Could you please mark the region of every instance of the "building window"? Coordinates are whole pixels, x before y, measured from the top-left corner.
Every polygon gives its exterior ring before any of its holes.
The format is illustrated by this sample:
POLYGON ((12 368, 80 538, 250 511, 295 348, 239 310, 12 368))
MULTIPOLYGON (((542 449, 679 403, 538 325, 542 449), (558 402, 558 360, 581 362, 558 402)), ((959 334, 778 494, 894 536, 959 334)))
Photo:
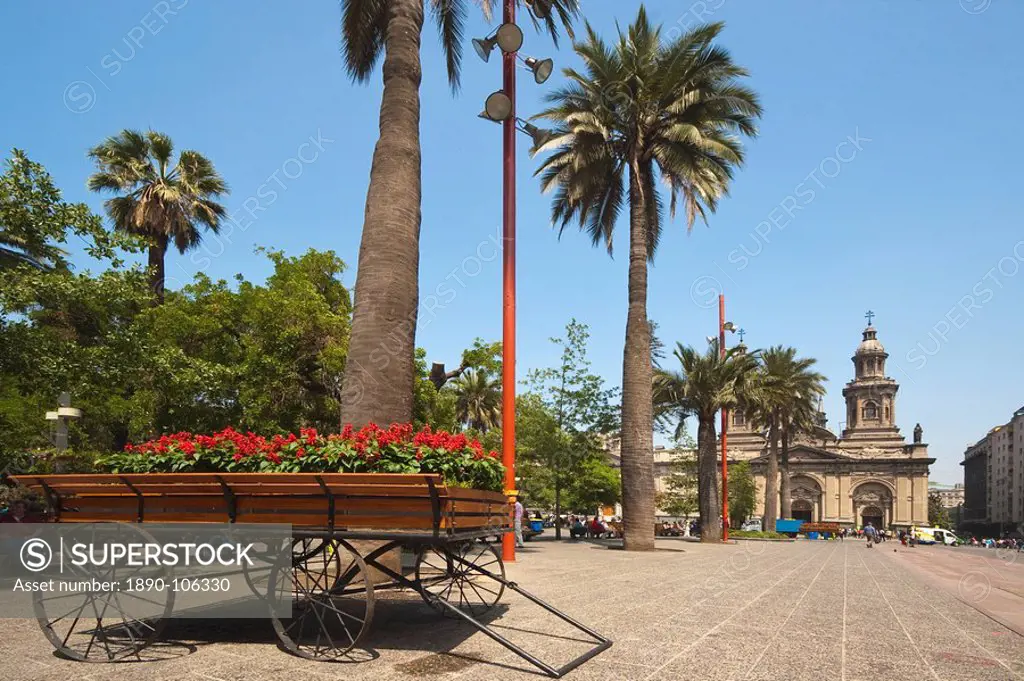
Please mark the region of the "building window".
POLYGON ((743 412, 739 410, 733 411, 733 426, 746 426, 746 421, 745 416, 743 412))
POLYGON ((864 404, 862 416, 867 420, 871 420, 878 419, 878 407, 873 401, 869 401, 864 404))

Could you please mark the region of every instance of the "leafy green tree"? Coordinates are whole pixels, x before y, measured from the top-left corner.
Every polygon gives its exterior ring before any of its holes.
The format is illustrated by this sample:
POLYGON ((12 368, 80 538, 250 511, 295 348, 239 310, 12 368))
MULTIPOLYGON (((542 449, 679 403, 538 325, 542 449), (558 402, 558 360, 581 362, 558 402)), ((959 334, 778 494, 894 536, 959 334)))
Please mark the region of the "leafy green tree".
POLYGON ((677 449, 670 465, 670 472, 665 481, 666 490, 658 497, 657 506, 668 515, 688 517, 694 514, 698 509, 698 490, 697 459, 693 449, 677 449))
POLYGON ((0 176, 0 270, 23 264, 38 269, 68 268, 67 253, 61 246, 71 234, 81 237, 90 255, 100 259, 112 257, 113 243, 104 230, 100 218, 92 213, 86 205, 66 203, 44 166, 30 160, 23 150, 13 149, 4 164, 4 171, 0 176))
POLYGON ((756 508, 757 494, 757 486, 749 462, 742 461, 730 464, 728 469, 729 515, 731 527, 740 528, 745 520, 751 516, 756 508))
POLYGON ((576 466, 565 490, 566 506, 577 511, 590 513, 600 507, 613 505, 621 501, 621 477, 619 471, 608 463, 602 452, 594 451, 576 466))
POLYGON ((951 528, 952 524, 950 518, 949 510, 943 505, 941 496, 934 492, 930 492, 928 498, 928 517, 929 525, 933 527, 951 528))
MULTIPOLYGON (((420 117, 421 39, 426 7, 431 10, 439 32, 449 80, 454 91, 458 89, 468 0, 342 0, 342 49, 346 70, 355 81, 367 83, 383 56, 383 88, 380 111, 380 130, 372 161, 359 256, 350 366, 343 389, 343 409, 346 419, 357 424, 407 422, 413 415, 414 371, 414 344, 417 324, 421 187, 420 117), (381 347, 387 338, 388 352, 381 347)), ((559 24, 568 27, 578 10, 578 0, 543 0, 551 11, 540 23, 556 38, 559 24)), ((496 4, 495 0, 477 1, 489 21, 496 4)))
POLYGON ((151 285, 155 301, 159 304, 164 300, 164 269, 166 252, 171 242, 181 254, 198 246, 202 239, 201 228, 217 233, 226 210, 217 200, 228 191, 227 185, 206 157, 193 150, 182 150, 175 162, 173 143, 168 136, 151 130, 145 133, 134 130, 124 130, 90 150, 89 155, 95 161, 97 170, 88 180, 89 190, 116 194, 103 203, 115 229, 144 238, 148 244, 151 285))
POLYGON ((556 507, 556 476, 556 469, 549 464, 554 458, 551 452, 561 452, 570 446, 567 435, 558 425, 557 413, 547 405, 539 394, 530 392, 516 396, 516 464, 517 486, 521 492, 524 505, 549 509, 556 507))
POLYGON ((688 229, 699 215, 705 220, 728 190, 732 174, 744 161, 740 135, 754 136, 761 109, 755 94, 738 83, 748 72, 734 62, 727 51, 714 43, 724 27, 719 23, 699 26, 672 40, 665 40, 642 6, 635 21, 609 46, 588 23, 586 40, 574 46, 584 65, 584 73, 565 69, 570 83, 548 96, 551 106, 536 117, 554 123, 553 138, 546 146, 555 150, 540 166, 543 191, 554 191, 552 218, 562 231, 575 220, 596 245, 603 243, 611 253, 615 226, 624 207, 629 209, 628 306, 622 381, 622 466, 625 546, 629 551, 654 549, 654 499, 651 329, 647 312, 648 265, 654 258, 664 222, 664 205, 658 186, 668 187, 670 216, 682 199, 688 229))
POLYGON ((679 365, 679 371, 659 370, 655 378, 654 399, 661 407, 696 416, 698 420, 697 443, 698 501, 703 541, 720 541, 722 537, 717 449, 716 417, 720 410, 732 408, 738 404, 746 383, 757 367, 755 357, 735 348, 727 350, 723 356, 719 350, 718 339, 713 339, 704 353, 678 343, 673 354, 679 365))
MULTIPOLYGON (((601 377, 591 372, 586 352, 590 329, 573 318, 567 325, 565 337, 549 339, 560 349, 559 366, 529 371, 527 382, 554 416, 558 437, 553 437, 544 455, 546 465, 553 474, 555 514, 560 517, 562 505, 562 492, 571 481, 580 477, 582 465, 602 449, 597 438, 599 434, 611 432, 616 426, 616 411, 611 402, 615 395, 614 389, 605 389, 601 377)), ((561 528, 556 525, 556 539, 561 539, 561 528)))

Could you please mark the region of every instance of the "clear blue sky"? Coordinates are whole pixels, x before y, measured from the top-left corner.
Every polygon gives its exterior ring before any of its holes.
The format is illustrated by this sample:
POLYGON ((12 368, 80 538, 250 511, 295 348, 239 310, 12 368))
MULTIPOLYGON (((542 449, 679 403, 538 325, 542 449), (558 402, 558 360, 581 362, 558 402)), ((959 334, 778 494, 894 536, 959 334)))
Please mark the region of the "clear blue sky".
MULTIPOLYGON (((653 19, 685 29, 705 7, 728 25, 722 41, 752 73, 749 84, 761 93, 766 114, 747 163, 708 229, 698 225, 689 237, 679 222, 668 231, 651 274, 649 307, 665 341, 702 344, 717 324, 711 289, 725 287, 729 317, 746 330, 748 346, 787 343, 816 358, 830 381, 826 406, 834 429, 845 416, 840 391, 853 372, 850 359, 870 308, 890 358, 889 374, 901 382, 897 415, 906 436, 919 420, 937 461, 931 476, 939 482, 959 481, 962 449, 1024 404, 1024 363, 1018 353, 1024 329, 1024 240, 1020 204, 1024 141, 1010 130, 1024 105, 1022 3, 985 1, 764 3, 745 0, 650 2, 653 19)), ((335 2, 122 2, 99 3, 2 3, 0 10, 4 103, 0 110, 0 148, 21 147, 49 168, 69 199, 101 204, 86 192, 87 147, 126 127, 155 128, 210 156, 233 190, 226 204, 241 216, 247 199, 262 193, 261 212, 207 252, 168 258, 171 287, 202 269, 213 277, 263 279, 269 268, 252 250, 259 244, 298 253, 309 247, 337 250, 354 273, 380 95, 379 73, 370 86, 352 85, 344 75, 339 50, 339 4, 335 2)), ((485 96, 501 84, 498 64, 484 65, 467 49, 462 94, 449 94, 433 26, 424 33, 422 290, 425 297, 447 278, 458 293, 453 302, 421 318, 418 342, 433 359, 453 363, 474 338, 500 339, 500 258, 491 258, 500 218, 500 135, 497 127, 476 118, 485 96)), ((519 372, 554 361, 549 342, 572 316, 592 326, 594 367, 613 384, 619 383, 626 304, 624 241, 615 260, 573 231, 559 241, 549 227, 548 204, 531 175, 535 164, 524 151, 519 158, 519 372)), ((636 1, 585 1, 588 19, 605 35, 635 16, 636 1)), ((528 31, 524 52, 574 64, 572 52, 528 31)), ((523 85, 519 114, 529 116, 558 75, 544 87, 523 85)), ((470 35, 487 33, 483 20, 473 16, 470 35)))

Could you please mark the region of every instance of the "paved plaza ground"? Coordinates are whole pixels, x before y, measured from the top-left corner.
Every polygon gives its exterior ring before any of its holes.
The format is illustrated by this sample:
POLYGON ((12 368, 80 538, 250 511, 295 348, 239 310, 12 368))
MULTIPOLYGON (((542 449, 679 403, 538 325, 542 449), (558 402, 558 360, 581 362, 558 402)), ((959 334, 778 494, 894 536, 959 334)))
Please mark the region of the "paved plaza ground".
MULTIPOLYGON (((565 677, 581 681, 725 680, 978 681, 1024 679, 1024 555, 963 548, 923 547, 908 549, 891 543, 868 549, 862 541, 740 542, 726 547, 663 539, 654 553, 628 553, 603 543, 535 541, 520 553, 520 561, 507 567, 511 578, 614 640, 613 647, 565 677)), ((256 620, 216 625, 176 622, 164 634, 171 640, 151 651, 161 661, 90 666, 56 659, 34 621, 0 621, 1 677, 11 681, 97 681, 139 679, 150 681, 228 681, 266 679, 296 681, 420 679, 467 680, 540 679, 521 660, 464 624, 439 617, 416 597, 379 601, 365 661, 338 665, 300 661, 277 648, 270 623, 256 620)), ((585 648, 564 625, 518 596, 506 597, 491 624, 545 661, 561 664, 585 648)))

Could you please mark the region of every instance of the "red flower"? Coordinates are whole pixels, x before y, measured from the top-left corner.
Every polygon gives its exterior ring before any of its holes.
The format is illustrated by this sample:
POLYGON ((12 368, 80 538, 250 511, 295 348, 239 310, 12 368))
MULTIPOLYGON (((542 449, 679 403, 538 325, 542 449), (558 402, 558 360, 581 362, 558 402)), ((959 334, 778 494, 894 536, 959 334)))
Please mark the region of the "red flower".
POLYGON ((304 449, 300 447, 295 453, 296 458, 301 458, 305 455, 305 451, 304 449))

